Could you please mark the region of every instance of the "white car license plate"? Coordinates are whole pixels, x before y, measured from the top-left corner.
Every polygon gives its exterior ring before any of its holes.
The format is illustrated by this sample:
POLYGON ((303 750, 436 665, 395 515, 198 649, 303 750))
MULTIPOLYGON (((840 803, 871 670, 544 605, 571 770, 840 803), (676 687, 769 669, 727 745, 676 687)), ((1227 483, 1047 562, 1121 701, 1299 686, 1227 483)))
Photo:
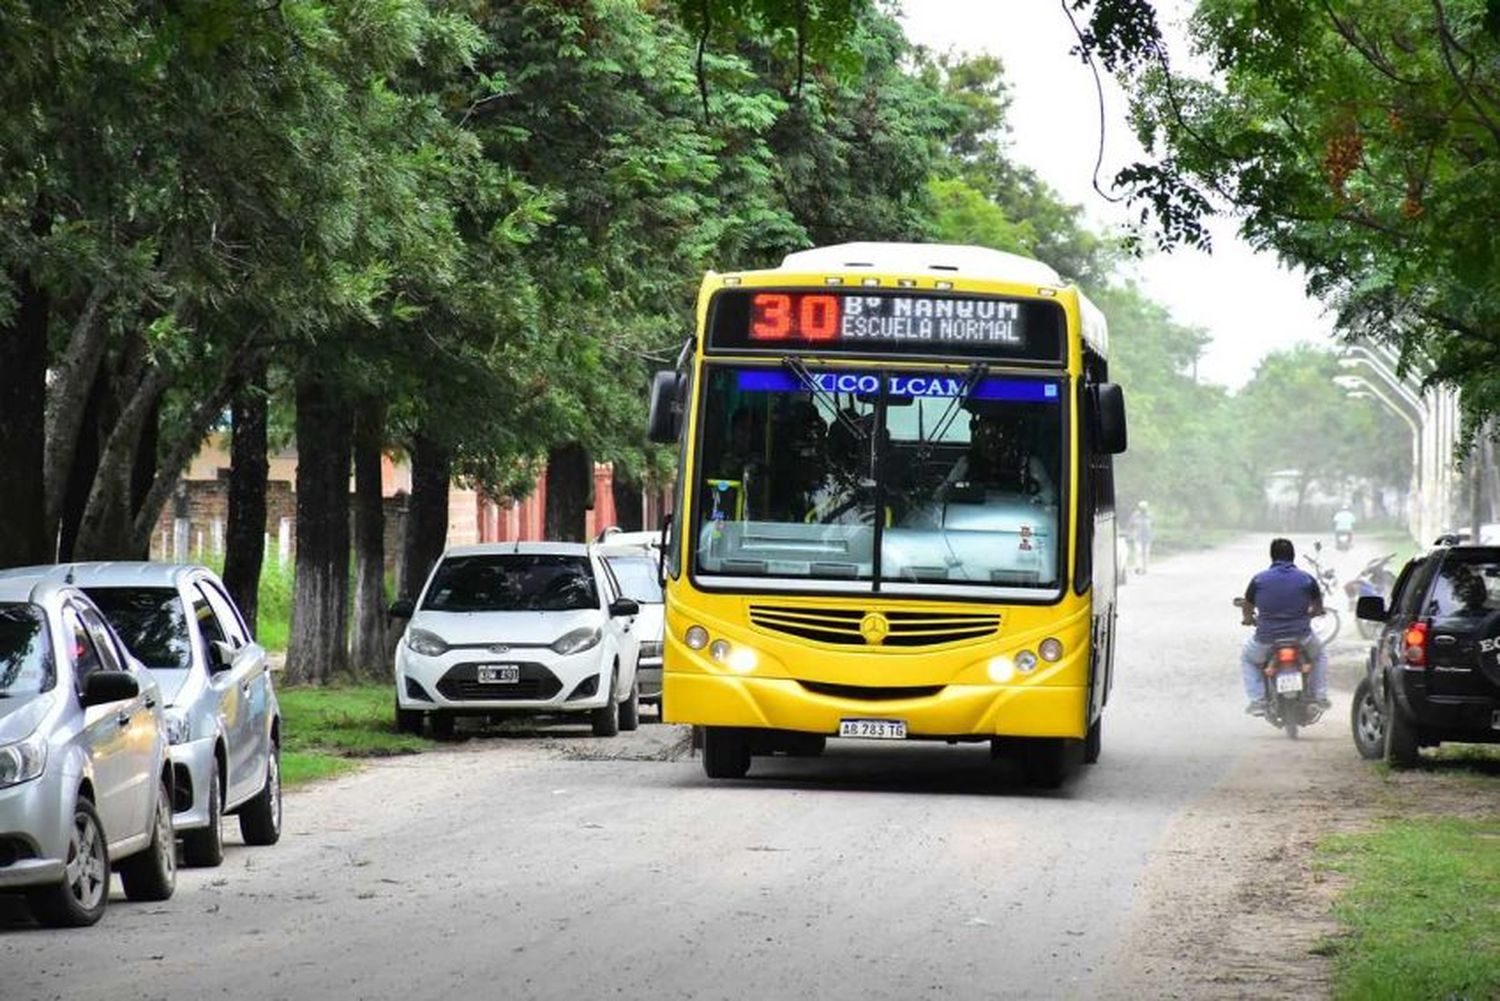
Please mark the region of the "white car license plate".
POLYGON ((477 666, 477 679, 479 683, 494 684, 512 684, 520 681, 520 666, 515 664, 483 664, 477 666))
POLYGON ((1304 686, 1301 672, 1287 671, 1276 675, 1276 691, 1281 694, 1302 692, 1304 686))
POLYGON ((840 723, 839 736, 868 739, 905 739, 907 735, 905 720, 877 719, 843 719, 840 723))

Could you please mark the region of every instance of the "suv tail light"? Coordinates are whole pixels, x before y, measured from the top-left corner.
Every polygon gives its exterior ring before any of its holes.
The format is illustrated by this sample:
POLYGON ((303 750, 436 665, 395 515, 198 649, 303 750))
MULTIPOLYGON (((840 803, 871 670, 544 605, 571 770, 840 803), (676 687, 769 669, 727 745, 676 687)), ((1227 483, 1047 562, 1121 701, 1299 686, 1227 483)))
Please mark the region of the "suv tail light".
POLYGON ((1404 658, 1407 665, 1415 667, 1423 667, 1427 666, 1428 652, 1429 625, 1425 622, 1415 622, 1406 629, 1403 636, 1403 642, 1405 647, 1404 658))

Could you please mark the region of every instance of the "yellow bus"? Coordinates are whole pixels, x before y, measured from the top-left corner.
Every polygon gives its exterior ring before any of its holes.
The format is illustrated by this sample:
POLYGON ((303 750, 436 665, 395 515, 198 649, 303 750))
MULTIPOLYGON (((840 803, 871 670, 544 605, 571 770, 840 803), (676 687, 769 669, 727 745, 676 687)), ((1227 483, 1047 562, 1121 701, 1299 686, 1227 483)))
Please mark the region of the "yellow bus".
POLYGON ((1074 760, 1095 761, 1112 673, 1116 583, 1112 456, 1125 449, 1124 394, 1107 380, 1107 324, 1082 293, 1040 262, 983 248, 913 244, 852 243, 789 254, 778 269, 706 275, 698 302, 696 334, 673 371, 657 373, 651 393, 650 437, 680 445, 677 494, 662 546, 667 609, 664 643, 663 719, 700 727, 703 765, 710 778, 744 777, 755 754, 820 754, 827 739, 989 741, 996 756, 1016 757, 1031 783, 1055 787, 1074 760))

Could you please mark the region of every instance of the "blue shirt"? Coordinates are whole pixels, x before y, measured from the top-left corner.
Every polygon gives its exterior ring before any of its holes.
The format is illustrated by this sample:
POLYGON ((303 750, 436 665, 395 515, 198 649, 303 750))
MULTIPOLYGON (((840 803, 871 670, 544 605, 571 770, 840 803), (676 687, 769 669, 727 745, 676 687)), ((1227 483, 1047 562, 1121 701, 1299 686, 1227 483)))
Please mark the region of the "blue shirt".
POLYGON ((1247 603, 1253 604, 1257 613, 1256 641, 1267 642, 1281 638, 1306 636, 1311 630, 1310 606, 1320 600, 1320 587, 1313 577, 1290 562, 1277 561, 1254 577, 1247 588, 1245 596, 1247 603))

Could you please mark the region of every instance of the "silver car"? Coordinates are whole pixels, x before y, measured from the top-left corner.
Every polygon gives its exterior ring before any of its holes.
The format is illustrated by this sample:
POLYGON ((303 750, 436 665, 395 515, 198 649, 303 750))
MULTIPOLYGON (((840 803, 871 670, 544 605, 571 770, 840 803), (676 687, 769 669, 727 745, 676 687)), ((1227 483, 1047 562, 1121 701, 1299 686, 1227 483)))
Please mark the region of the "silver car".
POLYGON ((217 866, 223 858, 222 817, 237 813, 242 837, 249 845, 269 845, 279 841, 282 815, 279 751, 281 728, 279 709, 265 651, 254 639, 218 576, 201 566, 140 562, 74 564, 73 577, 100 609, 133 654, 156 677, 165 699, 165 717, 175 775, 175 825, 182 839, 184 865, 217 866))
POLYGON ((48 567, 0 572, 0 892, 24 891, 35 919, 49 926, 91 925, 101 917, 108 902, 111 865, 120 873, 127 897, 137 900, 166 900, 175 888, 175 845, 171 803, 172 774, 158 685, 131 657, 89 598, 67 578, 64 568, 48 567))

